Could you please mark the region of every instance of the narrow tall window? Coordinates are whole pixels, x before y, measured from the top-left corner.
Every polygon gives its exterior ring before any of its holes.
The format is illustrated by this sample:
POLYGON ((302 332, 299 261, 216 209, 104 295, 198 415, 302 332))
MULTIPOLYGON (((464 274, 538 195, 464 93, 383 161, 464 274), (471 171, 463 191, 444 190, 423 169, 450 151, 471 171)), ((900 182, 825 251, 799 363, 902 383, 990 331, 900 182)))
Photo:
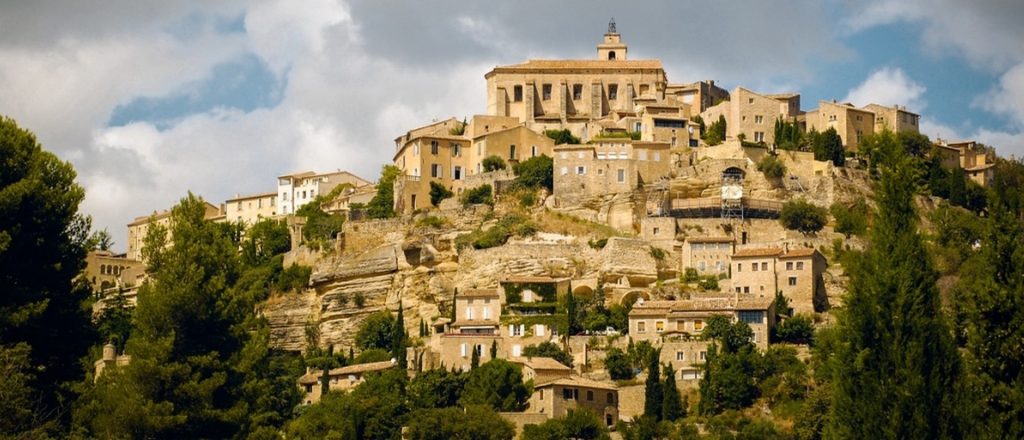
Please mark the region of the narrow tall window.
POLYGON ((617 84, 610 84, 608 87, 608 99, 611 100, 616 100, 617 98, 617 94, 618 88, 617 84))
POLYGON ((513 89, 514 93, 513 94, 513 101, 516 102, 521 102, 523 99, 523 87, 520 85, 516 85, 513 89))
POLYGON ((542 99, 545 100, 549 100, 551 99, 551 95, 552 85, 550 84, 543 84, 542 87, 542 99))
POLYGON ((583 88, 582 84, 574 84, 573 87, 573 99, 576 100, 580 100, 582 97, 583 88))

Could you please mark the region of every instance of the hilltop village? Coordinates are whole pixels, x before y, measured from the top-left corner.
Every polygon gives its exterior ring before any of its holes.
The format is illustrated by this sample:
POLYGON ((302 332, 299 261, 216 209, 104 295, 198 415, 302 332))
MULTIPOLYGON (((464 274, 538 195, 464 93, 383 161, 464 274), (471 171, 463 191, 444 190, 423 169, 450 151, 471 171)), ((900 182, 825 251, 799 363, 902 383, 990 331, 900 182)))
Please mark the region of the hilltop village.
MULTIPOLYGON (((766 94, 739 87, 727 91, 711 80, 671 83, 659 59, 635 60, 612 22, 591 60, 530 60, 486 72, 486 113, 431 122, 396 135, 393 158, 377 181, 345 171, 311 171, 277 176, 275 185, 206 206, 206 220, 250 227, 270 218, 287 224, 291 249, 283 256, 282 267, 308 267, 308 278, 296 288, 275 293, 258 311, 269 321, 271 346, 286 351, 330 350, 355 356, 356 337, 365 321, 383 311, 398 318, 410 340, 395 357, 333 368, 310 368, 298 381, 303 405, 317 405, 325 389, 348 391, 372 373, 404 367, 410 376, 436 369, 467 371, 496 358, 517 364, 532 387, 525 409, 500 413, 520 429, 585 406, 610 427, 644 413, 644 384, 631 366, 624 373, 614 362, 642 346, 658 351, 658 362, 670 369, 684 397, 695 393, 712 342, 700 335, 717 318, 749 325, 753 345, 762 352, 777 343, 791 344, 803 360, 810 354, 803 336, 834 319, 829 310, 840 304, 848 283, 839 253, 865 246, 864 238, 840 221, 837 211, 872 203, 871 165, 862 140, 882 132, 919 135, 920 115, 896 102, 858 106, 832 100, 805 105, 798 92, 766 94), (833 215, 809 227, 794 226, 785 216, 800 203, 833 215), (310 205, 322 216, 341 219, 330 237, 312 238, 310 205), (842 147, 824 151, 800 139, 831 138, 842 147)), ((98 292, 121 292, 130 304, 147 276, 146 236, 155 224, 167 229, 173 216, 169 210, 140 216, 128 224, 127 254, 92 251, 85 276, 98 292)), ((994 154, 974 142, 933 140, 926 154, 944 170, 963 174, 969 187, 984 187, 993 181, 994 154)), ((110 344, 96 363, 97 372, 132 362, 110 344)))

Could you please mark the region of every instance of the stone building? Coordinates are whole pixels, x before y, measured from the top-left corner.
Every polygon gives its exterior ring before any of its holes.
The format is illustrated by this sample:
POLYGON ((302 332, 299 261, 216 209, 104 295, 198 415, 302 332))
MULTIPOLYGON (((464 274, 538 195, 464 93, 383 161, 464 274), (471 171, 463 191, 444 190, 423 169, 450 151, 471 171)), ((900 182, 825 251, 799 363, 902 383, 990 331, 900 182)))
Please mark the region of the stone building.
POLYGON ((263 219, 272 218, 277 216, 276 204, 277 202, 277 192, 264 193, 241 196, 237 194, 233 199, 228 199, 225 203, 225 219, 229 222, 241 222, 247 226, 251 226, 263 219))
POLYGON ((729 274, 731 257, 735 247, 735 239, 728 237, 689 237, 683 245, 682 260, 682 267, 696 269, 698 274, 705 275, 729 274))
MULTIPOLYGON (((378 373, 395 367, 396 363, 394 360, 353 365, 338 368, 330 369, 328 373, 328 391, 348 391, 365 381, 366 374, 378 373)), ((306 405, 314 404, 320 402, 322 391, 322 381, 323 370, 310 370, 298 379, 298 384, 304 395, 302 402, 306 405)))
POLYGON ((549 418, 564 418, 569 411, 584 408, 589 409, 600 417, 607 426, 613 426, 618 420, 618 388, 613 384, 595 381, 578 376, 558 378, 549 382, 535 384, 533 393, 529 400, 529 408, 526 412, 547 414, 549 418))
POLYGON ((730 96, 728 91, 715 85, 715 80, 707 80, 684 84, 667 84, 665 95, 674 97, 681 103, 688 107, 688 115, 697 115, 714 106, 721 102, 729 100, 730 96))
POLYGON ((620 35, 612 25, 597 48, 598 58, 590 60, 530 60, 520 64, 496 67, 486 74, 488 114, 498 116, 513 116, 526 123, 528 127, 538 132, 548 129, 567 128, 586 141, 601 130, 593 124, 616 111, 633 112, 637 99, 663 99, 667 81, 666 75, 660 60, 630 60, 627 56, 627 47, 621 40, 620 35))
POLYGON ((115 254, 109 251, 97 251, 86 253, 86 267, 83 275, 90 284, 94 292, 100 292, 120 286, 125 288, 139 285, 145 275, 145 264, 137 260, 128 259, 125 254, 115 254))
POLYGON ((102 373, 107 369, 117 367, 122 367, 131 363, 131 356, 123 354, 118 355, 116 346, 110 343, 103 346, 101 359, 94 362, 94 381, 98 380, 102 373))
POLYGON ((725 315, 733 319, 749 324, 754 334, 753 341, 761 350, 768 347, 770 331, 776 321, 775 312, 774 296, 765 298, 735 295, 732 297, 706 298, 670 301, 639 301, 629 313, 629 334, 634 341, 648 340, 658 347, 670 336, 690 339, 699 336, 705 327, 709 318, 716 315, 725 315))
POLYGON ((823 275, 827 267, 827 261, 821 253, 812 248, 787 249, 771 247, 767 248, 753 248, 738 250, 732 256, 731 287, 736 294, 772 297, 779 291, 787 297, 796 312, 809 312, 822 311, 827 308, 827 296, 825 291, 823 275))
POLYGON ((799 115, 799 94, 763 95, 738 86, 730 94, 729 100, 720 103, 702 112, 701 116, 707 127, 724 116, 726 123, 726 139, 737 139, 741 136, 748 142, 763 143, 770 145, 775 144, 774 131, 775 123, 778 119, 791 120, 799 115))
POLYGON ((995 164, 989 160, 988 154, 979 148, 975 141, 948 142, 939 138, 935 143, 932 153, 941 156, 942 165, 948 169, 962 168, 970 179, 982 186, 989 186, 994 178, 995 164))
MULTIPOLYGON (((171 234, 171 210, 165 210, 160 212, 154 212, 150 215, 137 217, 128 225, 128 246, 126 259, 146 262, 142 256, 142 251, 145 239, 151 225, 160 225, 168 229, 167 246, 173 242, 173 237, 171 234)), ((224 214, 221 208, 207 202, 205 202, 205 208, 204 219, 212 221, 216 221, 223 218, 224 214)))
POLYGON ((562 364, 554 359, 546 357, 514 357, 509 360, 521 366, 524 381, 533 381, 533 383, 547 383, 558 379, 570 377, 572 371, 570 367, 562 364))
POLYGON ((278 176, 277 195, 278 214, 285 215, 293 214, 306 204, 314 199, 319 195, 327 195, 336 187, 340 185, 349 185, 353 188, 358 188, 372 183, 346 171, 339 171, 320 174, 310 171, 282 176, 278 176))
POLYGON ((805 111, 806 131, 815 130, 819 132, 823 132, 833 127, 841 137, 843 147, 847 150, 856 152, 859 144, 863 137, 874 133, 875 125, 875 114, 869 110, 857 108, 849 103, 839 103, 835 101, 824 101, 819 102, 819 108, 805 111))
POLYGON ((863 107, 863 109, 872 112, 875 117, 874 132, 880 132, 887 130, 894 132, 894 133, 907 131, 908 132, 919 133, 919 123, 920 115, 907 110, 905 106, 896 105, 889 107, 873 103, 863 107))
POLYGON ((669 144, 625 139, 607 139, 584 145, 563 144, 555 147, 553 166, 554 194, 559 203, 568 206, 578 204, 589 197, 631 192, 645 183, 651 183, 659 179, 669 177, 671 170, 671 152, 669 144))
POLYGON ((666 334, 661 344, 659 361, 663 364, 671 364, 678 380, 685 381, 693 381, 698 380, 702 377, 703 369, 706 359, 709 342, 696 337, 688 337, 684 334, 666 334))

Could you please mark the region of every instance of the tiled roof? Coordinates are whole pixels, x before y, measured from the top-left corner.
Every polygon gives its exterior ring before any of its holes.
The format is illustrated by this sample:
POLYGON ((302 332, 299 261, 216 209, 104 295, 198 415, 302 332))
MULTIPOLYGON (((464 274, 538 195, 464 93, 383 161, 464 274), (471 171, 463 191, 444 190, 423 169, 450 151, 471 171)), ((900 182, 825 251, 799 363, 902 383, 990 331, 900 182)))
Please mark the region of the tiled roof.
POLYGON ((499 297, 498 289, 469 289, 461 292, 457 295, 457 298, 467 298, 490 297, 499 297))
MULTIPOLYGON (((368 372, 381 371, 393 368, 396 364, 390 360, 388 361, 374 362, 347 366, 330 370, 328 375, 332 377, 342 376, 350 374, 359 374, 368 372)), ((314 370, 302 376, 299 380, 299 384, 317 383, 323 370, 314 370)))
POLYGON ((737 250, 732 256, 733 258, 756 257, 777 256, 782 254, 783 252, 781 248, 753 248, 749 249, 745 249, 737 250))
POLYGON ((735 241, 735 239, 730 237, 687 237, 686 241, 689 243, 730 243, 735 241))
MULTIPOLYGON (((496 327, 500 325, 499 321, 495 320, 458 320, 451 324, 451 326, 456 327, 496 327)), ((483 336, 489 336, 487 335, 480 335, 483 336)))
POLYGON ((510 360, 515 363, 520 363, 529 367, 535 370, 561 370, 568 371, 572 369, 559 362, 552 358, 546 357, 517 357, 510 360))
POLYGON ((254 199, 266 197, 276 196, 276 191, 268 192, 256 194, 245 195, 237 196, 233 198, 225 200, 227 202, 245 200, 250 199, 254 199))
POLYGON ((610 390, 617 390, 617 386, 610 383, 601 382, 589 379, 579 376, 572 376, 565 378, 561 378, 548 382, 535 385, 535 389, 556 385, 565 386, 571 386, 584 388, 588 388, 610 390))
POLYGON ((500 280, 501 283, 556 283, 565 281, 569 278, 556 278, 544 276, 512 276, 500 280))
POLYGON ((588 69, 663 69, 661 60, 549 60, 532 59, 524 63, 496 67, 492 72, 507 70, 517 70, 521 69, 534 70, 588 69))
POLYGON ((813 255, 819 252, 814 248, 799 248, 795 249, 791 249, 784 254, 778 258, 787 258, 808 257, 813 255))
POLYGON ((719 311, 724 312, 739 310, 767 310, 773 302, 775 298, 767 297, 741 297, 737 299, 732 297, 721 297, 671 301, 647 301, 634 307, 628 315, 633 316, 649 316, 659 314, 663 315, 698 311, 713 312, 719 311))

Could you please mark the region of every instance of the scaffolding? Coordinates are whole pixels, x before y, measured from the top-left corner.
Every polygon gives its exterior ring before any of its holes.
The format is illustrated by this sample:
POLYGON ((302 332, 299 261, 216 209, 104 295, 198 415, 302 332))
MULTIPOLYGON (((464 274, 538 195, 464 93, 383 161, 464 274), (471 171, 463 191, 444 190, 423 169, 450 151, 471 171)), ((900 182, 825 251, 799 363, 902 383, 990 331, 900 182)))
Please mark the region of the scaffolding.
POLYGON ((721 198, 721 218, 729 220, 733 219, 744 220, 744 207, 742 201, 743 192, 742 181, 742 174, 737 172, 729 172, 728 170, 722 175, 721 198))

